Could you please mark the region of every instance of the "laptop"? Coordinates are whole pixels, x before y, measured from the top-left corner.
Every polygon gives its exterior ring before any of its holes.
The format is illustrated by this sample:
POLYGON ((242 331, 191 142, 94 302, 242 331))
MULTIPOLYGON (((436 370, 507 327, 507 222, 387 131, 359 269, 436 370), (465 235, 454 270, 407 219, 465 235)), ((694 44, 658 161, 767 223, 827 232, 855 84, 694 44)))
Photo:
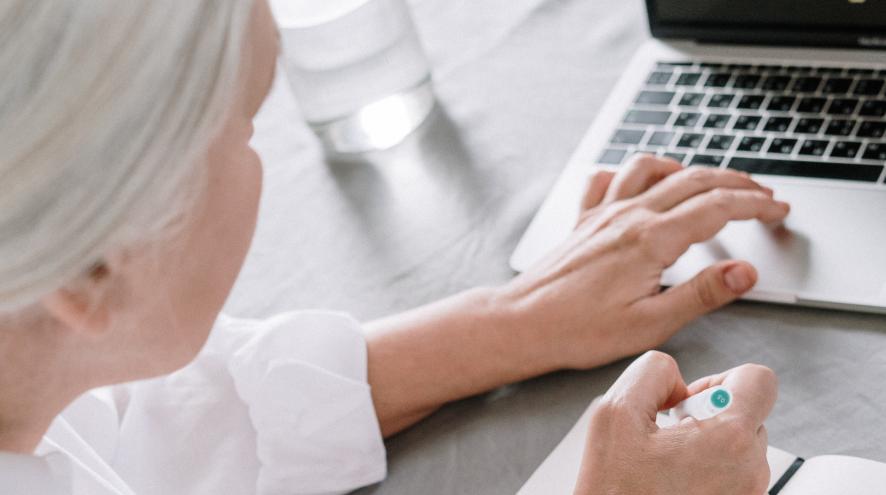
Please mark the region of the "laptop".
POLYGON ((776 197, 793 204, 784 229, 774 229, 753 221, 733 222, 712 240, 695 245, 664 274, 663 285, 670 286, 686 281, 711 263, 730 258, 748 260, 760 271, 759 283, 746 299, 779 303, 886 313, 886 70, 886 6, 876 0, 646 0, 652 38, 637 52, 523 237, 509 262, 516 271, 524 271, 567 237, 574 226, 587 176, 597 167, 617 169, 637 151, 675 158, 685 164, 745 171, 776 191, 776 197))

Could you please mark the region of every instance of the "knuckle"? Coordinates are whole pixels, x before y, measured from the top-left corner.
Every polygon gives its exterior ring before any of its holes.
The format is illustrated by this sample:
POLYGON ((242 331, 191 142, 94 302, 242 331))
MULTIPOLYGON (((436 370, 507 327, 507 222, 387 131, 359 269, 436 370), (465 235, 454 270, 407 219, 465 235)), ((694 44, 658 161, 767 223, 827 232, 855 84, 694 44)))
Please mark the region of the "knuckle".
POLYGON ((623 225, 618 234, 619 244, 623 246, 628 246, 640 244, 646 241, 648 236, 646 222, 631 221, 623 225))
POLYGON ((762 379, 769 381, 774 381, 776 378, 775 372, 770 368, 764 365, 759 364, 755 363, 742 364, 741 368, 749 372, 759 376, 762 379))
POLYGON ((632 412, 630 407, 621 397, 610 394, 606 394, 595 402, 594 408, 592 413, 591 422, 592 428, 599 428, 604 431, 614 428, 626 417, 632 412))
POLYGON ((654 350, 645 353, 642 358, 647 363, 654 366, 666 369, 676 369, 678 365, 675 359, 670 355, 660 351, 654 350))
POLYGON ((710 200, 714 205, 719 207, 728 206, 735 198, 734 193, 723 188, 716 188, 707 193, 710 200))
POLYGON ((771 200, 764 192, 751 190, 746 191, 747 199, 754 202, 767 202, 771 200))
POLYGON ((667 262, 666 255, 660 248, 660 240, 665 233, 661 231, 666 227, 663 222, 657 215, 645 208, 636 204, 631 204, 613 213, 612 219, 607 226, 613 228, 614 242, 613 248, 620 250, 632 250, 645 260, 650 260, 656 263, 662 263, 667 262))
POLYGON ((715 173, 713 169, 696 165, 687 167, 683 173, 686 180, 703 184, 709 183, 713 180, 715 173))
POLYGON ((647 168, 655 166, 659 160, 656 156, 648 153, 639 153, 634 155, 633 162, 634 165, 641 168, 647 168))
POLYGON ((769 386, 773 388, 777 387, 778 378, 774 371, 770 368, 759 364, 750 363, 740 366, 739 368, 742 372, 754 377, 758 384, 759 385, 769 386))
POLYGON ((719 306, 720 302, 717 291, 707 279, 700 278, 696 278, 694 284, 694 293, 696 300, 700 307, 709 308, 719 306))

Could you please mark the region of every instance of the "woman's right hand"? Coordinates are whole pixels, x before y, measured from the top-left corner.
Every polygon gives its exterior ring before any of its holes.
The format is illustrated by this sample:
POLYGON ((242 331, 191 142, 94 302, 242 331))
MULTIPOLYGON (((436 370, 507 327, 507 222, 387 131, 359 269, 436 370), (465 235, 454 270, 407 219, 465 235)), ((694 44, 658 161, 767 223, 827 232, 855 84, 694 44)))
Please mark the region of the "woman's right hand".
POLYGON ((746 294, 757 282, 757 272, 747 261, 722 260, 704 269, 691 279, 662 291, 663 274, 693 245, 712 238, 731 221, 755 219, 765 224, 780 224, 790 212, 789 205, 774 198, 773 191, 744 174, 733 170, 683 166, 676 161, 640 154, 615 173, 600 169, 590 178, 578 224, 571 236, 539 262, 497 290, 493 307, 507 318, 512 340, 525 342, 542 372, 563 368, 591 368, 658 347, 689 322, 746 294))
POLYGON ((767 434, 763 424, 776 400, 777 384, 774 372, 760 365, 744 365, 715 376, 708 377, 686 386, 674 358, 658 352, 649 352, 631 364, 607 393, 596 404, 590 423, 583 463, 575 493, 579 495, 616 494, 673 494, 762 495, 768 486, 770 472, 766 458, 767 434), (733 406, 716 417, 700 421, 689 418, 672 427, 660 428, 656 425, 656 414, 707 388, 721 384, 729 387, 734 397, 733 406))

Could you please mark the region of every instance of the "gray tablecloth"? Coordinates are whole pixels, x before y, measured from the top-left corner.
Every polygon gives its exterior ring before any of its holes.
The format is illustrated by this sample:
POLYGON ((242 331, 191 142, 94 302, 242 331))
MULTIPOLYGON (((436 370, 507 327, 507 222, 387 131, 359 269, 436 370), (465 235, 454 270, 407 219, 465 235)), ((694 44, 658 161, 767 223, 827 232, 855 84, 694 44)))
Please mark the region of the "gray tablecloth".
MULTIPOLYGON (((282 74, 258 119, 255 143, 266 164, 265 196, 255 244, 227 309, 242 316, 263 316, 287 309, 320 307, 344 310, 366 320, 422 304, 472 286, 503 283, 513 275, 506 262, 526 226, 630 57, 647 35, 642 0, 413 0, 413 10, 434 69, 439 108, 421 131, 399 148, 367 157, 361 162, 325 162, 320 146, 303 123, 282 74)), ((781 398, 768 424, 772 444, 804 456, 832 453, 856 455, 886 461, 886 338, 884 317, 742 303, 697 321, 662 348, 675 356, 689 379, 752 360, 776 369, 781 379, 781 398)), ((451 405, 410 430, 388 441, 389 478, 364 494, 513 494, 562 437, 593 397, 605 391, 627 363, 621 362, 603 369, 546 376, 451 405)))

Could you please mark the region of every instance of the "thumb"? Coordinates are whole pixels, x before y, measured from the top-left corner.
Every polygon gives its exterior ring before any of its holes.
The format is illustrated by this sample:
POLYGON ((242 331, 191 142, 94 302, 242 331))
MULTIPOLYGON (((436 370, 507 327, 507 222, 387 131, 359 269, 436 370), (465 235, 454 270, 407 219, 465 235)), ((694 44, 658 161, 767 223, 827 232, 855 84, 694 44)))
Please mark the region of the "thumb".
POLYGON ((656 351, 649 351, 630 364, 605 395, 604 398, 612 402, 628 406, 629 410, 624 412, 638 415, 648 421, 650 425, 654 425, 657 412, 671 407, 684 399, 688 396, 688 390, 675 360, 669 355, 656 351))
POLYGON ((750 290, 756 284, 758 276, 753 266, 744 261, 723 261, 707 268, 685 283, 675 286, 652 298, 649 302, 654 305, 653 313, 659 316, 661 321, 669 322, 669 331, 676 331, 687 323, 702 315, 721 307, 737 299, 750 290))

